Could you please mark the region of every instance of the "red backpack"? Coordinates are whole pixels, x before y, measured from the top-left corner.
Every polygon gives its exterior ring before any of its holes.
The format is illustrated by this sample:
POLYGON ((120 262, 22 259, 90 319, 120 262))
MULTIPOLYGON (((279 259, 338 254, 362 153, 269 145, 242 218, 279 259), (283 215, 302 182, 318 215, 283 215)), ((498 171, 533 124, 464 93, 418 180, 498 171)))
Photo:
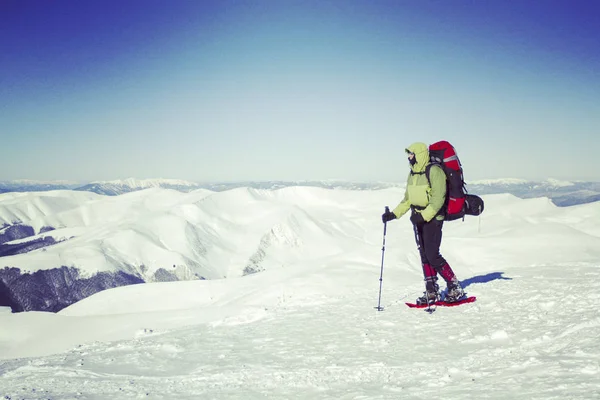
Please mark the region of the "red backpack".
POLYGON ((462 166, 454 148, 448 141, 440 141, 429 145, 430 164, 426 168, 426 175, 429 182, 429 171, 432 165, 438 165, 445 172, 447 188, 446 199, 441 211, 445 217, 446 222, 462 218, 466 215, 479 215, 483 212, 484 204, 483 200, 479 197, 474 195, 468 194, 464 182, 462 166))

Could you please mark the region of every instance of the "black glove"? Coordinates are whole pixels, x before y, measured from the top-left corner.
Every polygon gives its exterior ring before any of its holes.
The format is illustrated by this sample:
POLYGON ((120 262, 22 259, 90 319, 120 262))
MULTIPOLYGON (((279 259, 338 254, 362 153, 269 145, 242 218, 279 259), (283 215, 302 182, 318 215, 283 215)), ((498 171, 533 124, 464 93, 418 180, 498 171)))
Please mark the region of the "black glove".
POLYGON ((425 223, 426 222, 423 217, 421 213, 417 212, 413 212, 410 218, 411 222, 416 225, 420 225, 425 223))
POLYGON ((397 218, 395 214, 392 212, 388 210, 385 210, 387 211, 383 214, 382 215, 382 222, 385 223, 389 221, 393 220, 397 218))

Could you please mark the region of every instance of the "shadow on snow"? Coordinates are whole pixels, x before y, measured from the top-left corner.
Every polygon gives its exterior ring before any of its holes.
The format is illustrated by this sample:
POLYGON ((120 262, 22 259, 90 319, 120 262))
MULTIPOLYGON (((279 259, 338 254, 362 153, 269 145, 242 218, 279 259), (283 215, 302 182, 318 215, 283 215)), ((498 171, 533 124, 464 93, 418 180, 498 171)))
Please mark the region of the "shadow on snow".
POLYGON ((472 284, 479 283, 487 283, 491 281, 498 280, 512 280, 512 278, 502 276, 504 272, 493 272, 491 273, 472 277, 462 281, 461 282, 462 287, 465 288, 472 284))

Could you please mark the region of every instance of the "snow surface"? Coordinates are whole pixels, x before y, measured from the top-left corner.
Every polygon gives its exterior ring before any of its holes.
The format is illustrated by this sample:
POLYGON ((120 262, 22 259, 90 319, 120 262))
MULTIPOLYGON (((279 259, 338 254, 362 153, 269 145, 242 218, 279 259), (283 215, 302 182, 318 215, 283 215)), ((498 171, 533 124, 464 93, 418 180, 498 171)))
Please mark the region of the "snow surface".
MULTIPOLYGON (((172 205, 193 224, 208 220, 216 227, 231 224, 238 237, 215 236, 224 252, 234 252, 213 268, 221 271, 240 268, 235 254, 241 238, 265 238, 265 227, 274 227, 268 240, 278 243, 273 260, 288 257, 289 263, 254 274, 213 280, 142 284, 102 291, 56 314, 35 312, 12 314, 0 311, 0 395, 13 399, 126 399, 130 398, 225 399, 480 399, 600 399, 600 317, 595 306, 600 296, 600 202, 558 209, 546 198, 522 200, 510 195, 484 196, 486 207, 483 216, 445 224, 442 250, 470 295, 478 296, 476 303, 440 309, 431 314, 404 306, 422 293, 422 277, 411 227, 407 217, 387 224, 382 299, 385 311, 377 312, 383 233, 380 216, 385 205, 396 206, 402 191, 332 191, 309 188, 289 188, 276 191, 235 190, 201 198, 202 213, 181 197, 174 203, 169 191, 136 194, 145 205, 155 195, 172 205)), ((162 224, 148 224, 148 233, 162 224)), ((162 206, 153 206, 161 214, 162 206)))

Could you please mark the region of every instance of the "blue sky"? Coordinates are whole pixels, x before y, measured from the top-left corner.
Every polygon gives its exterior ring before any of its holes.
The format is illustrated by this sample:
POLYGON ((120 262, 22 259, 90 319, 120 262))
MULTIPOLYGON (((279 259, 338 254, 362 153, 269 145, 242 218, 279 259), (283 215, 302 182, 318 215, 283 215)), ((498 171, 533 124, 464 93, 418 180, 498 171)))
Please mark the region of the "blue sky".
POLYGON ((544 178, 600 180, 600 3, 595 1, 465 1, 323 1, 264 0, 260 1, 50 0, 3 0, 0 4, 0 180, 23 179, 91 181, 127 178, 174 178, 203 181, 338 179, 404 181, 409 167, 402 149, 416 141, 430 143, 444 138, 455 144, 468 180, 490 178, 544 178))

